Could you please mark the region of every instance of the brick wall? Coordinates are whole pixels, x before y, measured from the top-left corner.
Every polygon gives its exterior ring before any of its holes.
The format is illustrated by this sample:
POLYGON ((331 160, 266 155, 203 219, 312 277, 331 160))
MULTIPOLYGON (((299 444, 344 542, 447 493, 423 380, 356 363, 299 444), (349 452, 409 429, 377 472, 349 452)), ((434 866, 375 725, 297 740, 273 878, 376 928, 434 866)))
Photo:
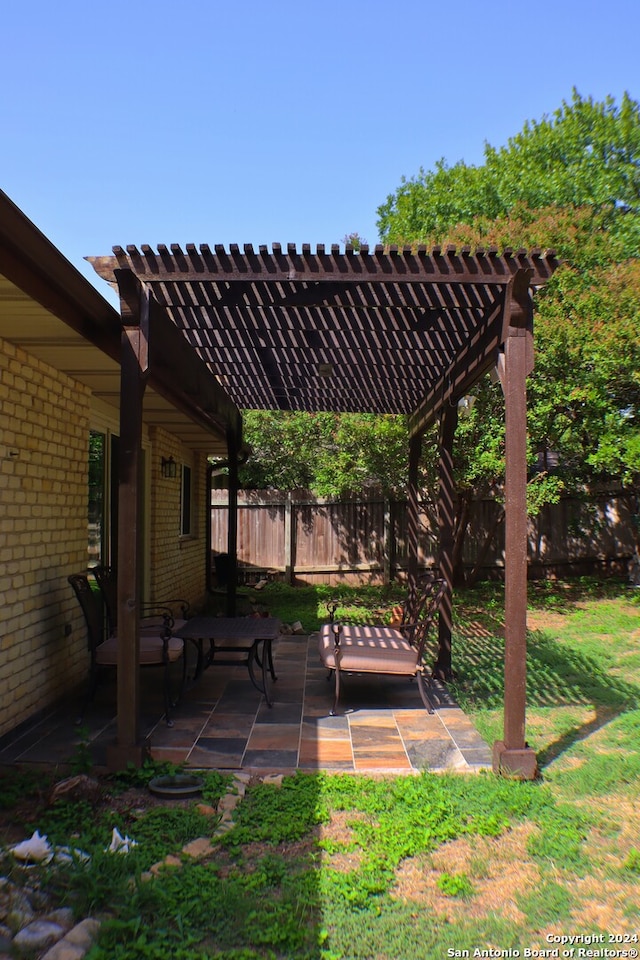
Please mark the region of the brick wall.
MULTIPOLYGON (((67 579, 69 574, 87 569, 88 448, 90 425, 90 390, 0 338, 0 737, 66 695, 81 695, 87 679, 88 659, 85 622, 67 579)), ((182 596, 198 609, 206 594, 206 459, 183 446, 176 437, 160 429, 151 430, 150 551, 150 601, 182 596), (181 464, 191 466, 193 519, 191 536, 181 536, 181 464), (161 477, 161 459, 172 455, 179 468, 175 480, 161 477)))
POLYGON ((206 590, 206 525, 208 517, 205 493, 207 459, 184 447, 176 437, 157 428, 151 431, 152 451, 151 483, 150 602, 160 601, 164 598, 182 597, 198 608, 204 601, 206 590), (181 536, 181 465, 191 466, 192 498, 192 533, 188 536, 181 536), (161 474, 161 460, 172 456, 177 465, 176 478, 163 478, 161 474))
POLYGON ((8 343, 0 339, 0 736, 85 681, 87 673, 86 634, 81 612, 66 579, 69 574, 87 568, 87 456, 89 425, 89 390, 8 343))

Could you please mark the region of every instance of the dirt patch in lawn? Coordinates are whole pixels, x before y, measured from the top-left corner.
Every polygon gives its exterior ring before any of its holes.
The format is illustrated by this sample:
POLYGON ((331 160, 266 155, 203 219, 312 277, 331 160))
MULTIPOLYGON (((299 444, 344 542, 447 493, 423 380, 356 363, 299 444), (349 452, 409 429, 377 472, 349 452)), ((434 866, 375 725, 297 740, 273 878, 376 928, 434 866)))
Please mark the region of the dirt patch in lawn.
POLYGON ((522 923, 523 915, 516 905, 516 896, 532 888, 540 880, 539 868, 529 859, 526 849, 527 838, 535 828, 528 824, 516 826, 498 838, 479 837, 458 839, 445 844, 429 857, 412 858, 403 862, 398 871, 394 896, 409 901, 418 901, 439 916, 446 916, 450 922, 462 918, 482 918, 491 913, 498 913, 514 923, 522 923), (444 874, 466 874, 474 889, 474 895, 465 901, 444 894, 437 885, 439 878, 444 874))
POLYGON ((353 833, 351 825, 356 820, 366 821, 368 818, 366 814, 354 811, 336 811, 332 813, 330 821, 320 827, 319 836, 320 841, 324 848, 323 853, 323 861, 338 871, 346 873, 356 870, 361 866, 363 858, 363 851, 358 848, 352 850, 348 849, 341 850, 340 847, 348 848, 353 840, 353 833))
POLYGON ((575 919, 581 923, 586 929, 593 928, 614 933, 632 932, 628 915, 628 911, 634 899, 637 907, 637 888, 634 894, 628 885, 600 876, 591 876, 577 880, 568 887, 580 902, 579 910, 574 913, 575 919))
POLYGON ((531 631, 546 631, 553 632, 561 630, 566 624, 566 615, 557 612, 538 610, 527 610, 527 628, 531 631))

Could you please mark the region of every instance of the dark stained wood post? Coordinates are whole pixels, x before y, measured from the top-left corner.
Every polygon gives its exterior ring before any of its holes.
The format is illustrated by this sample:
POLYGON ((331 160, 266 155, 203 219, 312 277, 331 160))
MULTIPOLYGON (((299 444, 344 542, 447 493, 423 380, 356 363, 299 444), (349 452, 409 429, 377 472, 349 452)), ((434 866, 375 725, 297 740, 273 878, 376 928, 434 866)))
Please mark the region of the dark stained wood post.
POLYGON ((506 466, 505 490, 505 690, 504 740, 507 749, 522 749, 525 744, 526 646, 527 570, 526 457, 526 339, 521 336, 510 336, 505 343, 505 444, 506 466))
POLYGON ((293 586, 294 580, 295 527, 292 495, 290 491, 285 494, 284 513, 284 582, 293 586))
POLYGON ((452 679, 451 653, 452 615, 453 559, 455 512, 455 484, 453 470, 453 442, 458 420, 458 411, 457 404, 445 403, 440 416, 438 476, 439 480, 437 508, 438 534, 439 540, 438 563, 441 576, 446 580, 448 587, 441 604, 438 625, 438 654, 434 669, 434 676, 444 681, 452 679))
POLYGON ((212 492, 213 472, 214 468, 212 464, 207 461, 205 485, 206 505, 206 526, 205 549, 205 566, 206 586, 207 594, 212 590, 213 584, 213 567, 212 556, 213 552, 212 537, 212 492))
POLYGON ((229 480, 228 501, 228 537, 227 542, 228 564, 228 575, 226 605, 226 615, 232 617, 236 615, 237 603, 237 578, 238 574, 237 555, 238 511, 238 490, 239 486, 238 473, 238 457, 239 453, 236 433, 230 427, 227 431, 227 439, 229 480))
POLYGON ((533 320, 532 305, 528 287, 529 278, 527 270, 516 275, 509 291, 505 321, 504 352, 499 361, 498 368, 505 398, 505 456, 506 462, 505 485, 505 647, 504 740, 495 742, 493 750, 493 762, 495 771, 527 779, 535 778, 537 770, 536 754, 525 741, 526 690, 527 535, 526 378, 533 368, 533 320))
POLYGON ((420 523, 418 489, 418 469, 421 452, 422 438, 421 433, 410 437, 409 444, 408 485, 407 541, 407 553, 408 595, 414 597, 417 587, 419 568, 419 529, 420 523))
POLYGON ((108 748, 107 763, 111 770, 124 769, 130 763, 140 767, 147 753, 140 743, 139 730, 140 701, 139 686, 139 587, 142 567, 141 552, 142 517, 139 507, 142 494, 142 411, 144 391, 149 370, 149 295, 137 281, 126 283, 126 299, 121 297, 122 318, 123 322, 121 366, 118 536, 117 576, 118 632, 117 689, 117 742, 108 748))

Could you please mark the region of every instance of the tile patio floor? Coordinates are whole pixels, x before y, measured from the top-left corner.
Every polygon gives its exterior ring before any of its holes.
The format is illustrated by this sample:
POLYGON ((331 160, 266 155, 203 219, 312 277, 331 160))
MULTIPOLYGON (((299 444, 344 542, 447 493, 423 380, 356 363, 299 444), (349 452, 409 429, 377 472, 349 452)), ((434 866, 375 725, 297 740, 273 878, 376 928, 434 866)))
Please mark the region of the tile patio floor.
MULTIPOLYGON (((422 705, 416 683, 405 678, 345 677, 339 716, 329 716, 334 689, 319 661, 316 636, 282 636, 273 646, 277 681, 271 686, 272 708, 252 685, 245 667, 210 667, 187 689, 173 715, 174 725, 169 728, 161 717, 161 680, 156 670, 142 670, 142 732, 149 738, 153 758, 200 769, 241 770, 259 773, 301 770, 352 771, 372 773, 410 773, 426 769, 472 771, 491 767, 491 751, 460 708, 448 700, 430 716, 422 705)), ((95 765, 105 764, 106 746, 115 739, 115 683, 107 682, 100 687, 95 702, 88 708, 81 733, 73 721, 79 705, 76 701, 51 712, 32 726, 0 742, 0 763, 67 763, 82 738, 90 744, 95 765)))

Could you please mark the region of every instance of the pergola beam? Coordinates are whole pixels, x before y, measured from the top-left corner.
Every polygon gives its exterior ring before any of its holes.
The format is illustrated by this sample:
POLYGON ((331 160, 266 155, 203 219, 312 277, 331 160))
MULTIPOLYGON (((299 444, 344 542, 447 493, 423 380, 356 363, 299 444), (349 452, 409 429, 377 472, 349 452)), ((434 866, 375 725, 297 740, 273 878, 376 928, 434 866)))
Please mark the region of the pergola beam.
POLYGON ((426 394, 424 399, 409 418, 409 429, 410 435, 424 432, 446 406, 457 402, 496 362, 501 340, 502 320, 504 309, 504 300, 495 306, 482 328, 460 349, 455 353, 453 362, 426 394))
POLYGON ((482 285, 507 282, 513 274, 526 265, 533 265, 535 276, 533 283, 544 283, 553 271, 546 256, 537 251, 500 252, 496 249, 472 253, 448 248, 445 252, 423 247, 386 248, 378 245, 372 254, 366 246, 357 252, 343 253, 337 247, 327 254, 320 245, 315 254, 305 249, 300 253, 290 244, 286 253, 275 243, 270 253, 266 247, 261 247, 258 253, 230 248, 229 253, 219 244, 213 253, 207 245, 189 246, 184 254, 178 245, 172 245, 171 251, 159 244, 157 255, 150 247, 114 247, 114 257, 95 257, 89 258, 97 272, 107 280, 112 280, 113 269, 119 267, 132 268, 138 276, 150 282, 162 280, 192 282, 221 280, 225 283, 288 282, 300 280, 321 283, 383 283, 392 277, 397 282, 412 283, 482 285))
POLYGON ((230 423, 241 438, 242 420, 240 412, 223 389, 216 383, 209 370, 150 292, 131 271, 117 270, 116 277, 121 298, 122 315, 135 316, 137 305, 143 297, 148 305, 150 334, 149 345, 149 381, 156 392, 195 421, 219 433, 225 431, 230 423))

